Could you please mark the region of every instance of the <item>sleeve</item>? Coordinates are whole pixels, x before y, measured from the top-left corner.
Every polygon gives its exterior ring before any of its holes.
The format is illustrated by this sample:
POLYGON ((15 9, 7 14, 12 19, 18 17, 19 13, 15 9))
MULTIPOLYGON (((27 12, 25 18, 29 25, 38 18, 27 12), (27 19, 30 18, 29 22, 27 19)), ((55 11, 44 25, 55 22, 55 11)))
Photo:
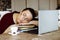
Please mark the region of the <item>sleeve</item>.
POLYGON ((0 21, 0 34, 1 34, 7 29, 9 25, 8 20, 9 19, 8 16, 10 15, 7 14, 5 15, 4 15, 0 21), (8 18, 8 19, 7 20, 7 18, 8 18))

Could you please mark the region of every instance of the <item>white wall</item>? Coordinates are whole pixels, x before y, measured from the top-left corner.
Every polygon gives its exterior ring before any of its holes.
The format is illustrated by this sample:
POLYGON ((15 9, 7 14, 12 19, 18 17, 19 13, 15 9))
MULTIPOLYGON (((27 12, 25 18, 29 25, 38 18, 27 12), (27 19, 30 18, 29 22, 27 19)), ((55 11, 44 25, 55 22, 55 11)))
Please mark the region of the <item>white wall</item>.
POLYGON ((20 11, 24 9, 25 8, 26 8, 25 0, 11 0, 12 5, 11 3, 12 11, 20 11))
POLYGON ((57 0, 11 0, 11 3, 13 4, 11 4, 13 12, 14 10, 17 11, 15 10, 20 11, 23 9, 27 7, 30 7, 36 10, 55 10, 57 7, 57 0))
POLYGON ((38 10, 38 0, 27 0, 27 7, 34 8, 32 9, 38 10))
POLYGON ((39 10, 49 10, 49 0, 39 0, 39 10))
POLYGON ((56 10, 57 6, 57 0, 39 0, 39 10, 56 10))
POLYGON ((50 10, 55 10, 57 7, 57 0, 50 0, 50 10))

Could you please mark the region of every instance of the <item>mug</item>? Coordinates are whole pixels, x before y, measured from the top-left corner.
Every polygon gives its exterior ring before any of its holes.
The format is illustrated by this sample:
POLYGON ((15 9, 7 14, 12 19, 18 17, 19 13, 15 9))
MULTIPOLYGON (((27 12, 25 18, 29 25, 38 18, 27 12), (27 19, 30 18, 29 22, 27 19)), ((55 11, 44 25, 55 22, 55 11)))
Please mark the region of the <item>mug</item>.
POLYGON ((16 25, 12 25, 10 28, 10 33, 13 35, 17 35, 18 31, 18 27, 16 25))

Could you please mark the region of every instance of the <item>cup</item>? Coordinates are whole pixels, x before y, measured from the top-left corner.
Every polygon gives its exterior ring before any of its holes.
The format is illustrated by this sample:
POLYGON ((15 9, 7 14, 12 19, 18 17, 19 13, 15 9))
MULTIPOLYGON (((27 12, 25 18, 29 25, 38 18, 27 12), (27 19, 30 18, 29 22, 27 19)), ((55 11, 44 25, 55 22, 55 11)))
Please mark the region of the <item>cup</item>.
POLYGON ((18 29, 19 28, 14 26, 10 28, 12 36, 13 35, 17 35, 18 29))

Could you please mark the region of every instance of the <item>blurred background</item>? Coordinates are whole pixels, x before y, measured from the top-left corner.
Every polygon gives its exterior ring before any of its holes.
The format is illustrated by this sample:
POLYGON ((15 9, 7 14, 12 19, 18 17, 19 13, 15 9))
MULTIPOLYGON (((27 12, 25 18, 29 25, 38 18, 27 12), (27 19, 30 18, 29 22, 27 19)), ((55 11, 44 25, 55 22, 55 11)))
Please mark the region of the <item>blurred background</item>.
POLYGON ((36 10, 53 10, 60 9, 60 0, 0 0, 0 11, 12 10, 13 11, 20 11, 25 8, 28 7, 30 7, 36 10))

